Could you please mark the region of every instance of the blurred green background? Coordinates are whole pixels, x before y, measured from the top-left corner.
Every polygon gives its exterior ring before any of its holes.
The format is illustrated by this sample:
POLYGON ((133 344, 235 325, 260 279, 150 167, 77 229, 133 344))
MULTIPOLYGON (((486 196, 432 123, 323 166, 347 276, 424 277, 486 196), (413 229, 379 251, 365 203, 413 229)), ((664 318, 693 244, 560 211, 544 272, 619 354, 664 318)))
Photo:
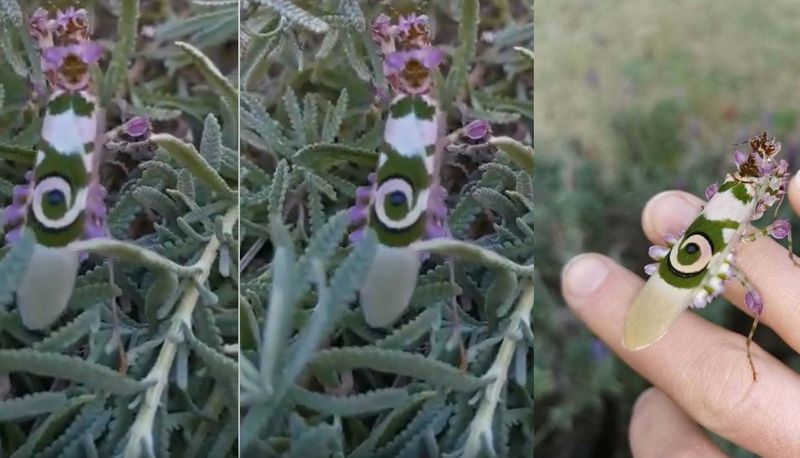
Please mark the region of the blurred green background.
MULTIPOLYGON (((737 0, 703 1, 640 1, 554 0, 539 2, 536 21, 536 99, 535 112, 537 168, 535 175, 538 285, 534 310, 535 350, 535 447, 537 457, 628 457, 627 428, 633 401, 648 384, 613 356, 574 317, 560 298, 560 269, 572 256, 585 251, 604 252, 642 276, 649 244, 642 233, 639 213, 648 199, 660 191, 677 187, 701 196, 705 187, 732 170, 734 145, 765 129, 780 140, 793 173, 798 168, 800 91, 800 2, 788 0, 765 2, 737 0)), ((745 337, 751 320, 725 301, 719 299, 699 313, 745 337)), ((756 333, 756 342, 799 371, 800 358, 763 325, 756 333)), ((716 438, 732 456, 753 456, 716 438)), ((784 217, 791 215, 787 205, 780 213, 784 217)), ((789 220, 798 227, 798 218, 792 215, 789 220)))

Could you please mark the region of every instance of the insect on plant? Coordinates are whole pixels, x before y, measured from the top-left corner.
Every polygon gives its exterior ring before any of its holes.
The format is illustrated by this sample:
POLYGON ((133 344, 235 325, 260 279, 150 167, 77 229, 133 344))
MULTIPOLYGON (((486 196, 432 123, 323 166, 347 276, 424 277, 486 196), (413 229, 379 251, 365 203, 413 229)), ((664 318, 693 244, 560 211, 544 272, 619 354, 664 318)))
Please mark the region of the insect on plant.
POLYGON ((377 252, 360 291, 360 298, 367 323, 374 327, 390 326, 406 309, 413 294, 423 255, 408 246, 416 241, 447 236, 446 223, 445 188, 439 184, 443 153, 446 144, 464 133, 476 141, 485 140, 491 132, 488 123, 478 120, 448 135, 444 135, 444 117, 435 94, 432 74, 443 61, 443 52, 431 43, 432 34, 428 16, 413 12, 405 16, 393 10, 391 17, 383 13, 374 20, 371 30, 373 41, 379 46, 391 95, 377 170, 368 177, 370 185, 356 189, 356 204, 350 211, 350 224, 365 225, 351 234, 350 241, 360 240, 367 226, 377 233, 379 244, 377 252))
POLYGON ((5 210, 5 223, 16 227, 7 234, 8 242, 15 242, 26 227, 35 235, 35 248, 17 293, 22 321, 28 329, 43 329, 51 325, 63 312, 72 294, 82 255, 68 246, 71 242, 105 235, 105 207, 103 200, 107 190, 99 183, 100 150, 103 143, 103 115, 93 91, 90 69, 102 56, 102 48, 90 38, 86 9, 71 8, 58 12, 55 19, 49 18, 48 12, 40 8, 31 17, 28 30, 39 45, 42 66, 50 92, 45 111, 34 168, 26 176, 27 183, 14 188, 12 205, 5 210))
MULTIPOLYGON (((431 44, 431 33, 427 16, 414 14, 399 16, 396 24, 384 13, 373 23, 372 34, 386 62, 385 69, 393 93, 385 126, 377 171, 369 177, 370 185, 356 189, 357 204, 351 211, 351 223, 365 224, 377 232, 380 245, 360 291, 360 296, 367 323, 374 327, 388 326, 405 310, 412 296, 420 267, 421 256, 407 247, 414 241, 442 236, 446 209, 443 202, 444 190, 438 183, 441 115, 436 98, 432 95, 431 72, 442 62, 442 52, 431 44)), ((361 227, 350 236, 353 241, 360 239, 365 229, 361 227)))
POLYGON ((653 245, 648 252, 658 262, 645 266, 645 272, 651 277, 635 299, 625 318, 623 343, 626 348, 636 350, 647 347, 661 338, 678 315, 687 307, 702 308, 722 292, 726 281, 732 279, 739 281, 746 290, 745 301, 748 309, 755 317, 747 339, 747 355, 754 381, 757 375, 750 352, 750 345, 764 304, 758 292, 743 272, 736 267, 734 253, 738 243, 752 241, 767 234, 777 239, 787 238, 790 258, 795 266, 799 266, 792 254, 791 230, 787 219, 777 219, 763 229, 748 232, 750 222, 760 219, 768 208, 777 203, 776 213, 784 197, 789 176, 787 161, 775 159, 781 150, 781 143, 763 133, 750 138, 749 144, 752 151, 748 154, 738 150, 733 153, 737 171, 727 176, 721 185, 711 184, 705 192, 708 201, 701 212, 682 234, 665 237, 666 246, 653 245))

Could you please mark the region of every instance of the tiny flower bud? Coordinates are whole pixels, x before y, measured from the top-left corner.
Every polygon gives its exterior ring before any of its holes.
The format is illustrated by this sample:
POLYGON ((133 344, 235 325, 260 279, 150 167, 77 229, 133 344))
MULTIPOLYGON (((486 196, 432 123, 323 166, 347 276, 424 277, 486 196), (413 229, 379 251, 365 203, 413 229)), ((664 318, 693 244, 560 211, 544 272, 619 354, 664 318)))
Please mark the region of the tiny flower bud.
POLYGON ((748 310, 756 315, 760 315, 760 314, 763 309, 763 302, 758 293, 752 290, 748 290, 745 295, 745 300, 748 310))
POLYGON ((144 139, 148 137, 150 133, 150 124, 148 119, 142 116, 135 116, 126 122, 123 127, 124 134, 132 139, 139 140, 144 139))
POLYGON ((481 140, 485 139, 490 133, 490 125, 487 121, 483 120, 476 120, 471 122, 465 127, 464 131, 466 136, 472 140, 481 140))
POLYGON ((791 230, 788 220, 784 219, 776 219, 768 230, 769 235, 777 239, 782 239, 788 236, 791 230))

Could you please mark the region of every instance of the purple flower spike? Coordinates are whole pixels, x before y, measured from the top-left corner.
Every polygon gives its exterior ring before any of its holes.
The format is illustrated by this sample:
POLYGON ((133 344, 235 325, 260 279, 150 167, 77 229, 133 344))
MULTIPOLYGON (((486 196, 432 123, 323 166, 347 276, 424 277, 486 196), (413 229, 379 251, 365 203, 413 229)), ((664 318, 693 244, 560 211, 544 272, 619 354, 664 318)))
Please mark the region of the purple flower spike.
POLYGON ((136 140, 142 140, 150 136, 150 122, 146 117, 140 116, 135 116, 126 122, 123 126, 123 133, 130 138, 136 140))
POLYGON ((464 131, 467 137, 473 140, 479 141, 487 138, 490 134, 490 125, 487 121, 483 120, 476 120, 471 122, 466 126, 464 131))
POLYGON ((760 315, 763 309, 763 302, 759 295, 756 291, 752 290, 748 290, 745 295, 745 299, 746 305, 749 311, 756 315, 760 315))
POLYGON ((734 161, 737 168, 741 166, 747 159, 749 155, 740 150, 736 150, 734 153, 734 161))
POLYGON ((710 200, 718 191, 719 187, 718 183, 711 183, 705 190, 705 196, 707 200, 710 200))
POLYGON ((784 219, 776 219, 773 223, 768 231, 769 235, 777 239, 782 239, 786 237, 790 234, 791 228, 788 220, 784 219))

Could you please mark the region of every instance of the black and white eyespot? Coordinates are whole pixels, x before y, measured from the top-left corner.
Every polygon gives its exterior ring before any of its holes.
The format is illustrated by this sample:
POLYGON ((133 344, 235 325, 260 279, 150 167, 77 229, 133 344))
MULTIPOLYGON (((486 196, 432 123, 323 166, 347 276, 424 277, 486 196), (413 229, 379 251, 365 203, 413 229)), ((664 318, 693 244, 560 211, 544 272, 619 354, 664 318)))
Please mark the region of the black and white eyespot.
POLYGON ((699 233, 689 235, 682 240, 680 244, 673 246, 669 254, 669 266, 672 271, 678 275, 683 276, 693 276, 703 271, 708 265, 713 257, 714 251, 713 243, 705 234, 699 233))
POLYGON ((87 188, 79 189, 73 201, 73 190, 71 185, 63 176, 53 175, 39 180, 35 185, 32 195, 32 210, 37 221, 46 228, 56 230, 68 227, 79 217, 86 204, 87 188))
POLYGON ((391 229, 404 229, 416 223, 423 214, 427 208, 428 192, 427 188, 423 190, 415 197, 414 189, 410 182, 401 177, 387 179, 378 186, 375 194, 374 211, 381 224, 391 229), (391 208, 391 215, 387 211, 387 207, 391 208))

